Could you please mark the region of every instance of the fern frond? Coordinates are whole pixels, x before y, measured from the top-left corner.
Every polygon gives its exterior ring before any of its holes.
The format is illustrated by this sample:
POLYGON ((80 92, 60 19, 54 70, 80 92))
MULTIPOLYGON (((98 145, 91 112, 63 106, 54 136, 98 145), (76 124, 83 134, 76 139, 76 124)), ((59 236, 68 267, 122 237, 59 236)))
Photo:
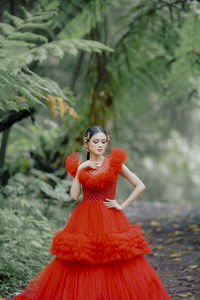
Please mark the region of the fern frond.
POLYGON ((0 34, 5 35, 3 36, 8 36, 14 33, 15 29, 11 25, 3 23, 0 23, 0 34))
POLYGON ((33 15, 24 8, 23 10, 26 16, 25 20, 18 17, 14 16, 7 12, 4 13, 4 18, 8 23, 1 23, 0 26, 1 33, 0 38, 1 47, 0 48, 0 83, 1 91, 0 95, 1 107, 0 109, 4 111, 26 109, 30 106, 37 104, 46 107, 51 99, 45 95, 51 95, 58 102, 54 108, 54 112, 58 110, 61 117, 63 117, 63 113, 67 113, 77 117, 79 117, 68 103, 71 103, 70 94, 62 90, 55 81, 40 76, 30 70, 29 66, 34 63, 42 62, 52 56, 54 56, 60 59, 66 54, 71 54, 76 55, 79 50, 90 52, 113 51, 111 48, 99 42, 80 39, 70 39, 58 40, 54 33, 53 29, 55 25, 54 18, 58 13, 58 2, 53 1, 46 10, 41 9, 33 15))
POLYGON ((148 3, 138 1, 136 5, 129 4, 129 9, 125 16, 124 23, 128 28, 116 43, 114 55, 112 57, 112 61, 109 67, 113 72, 114 84, 110 85, 112 87, 111 91, 118 100, 121 109, 125 109, 122 104, 121 97, 126 98, 128 102, 133 104, 133 114, 137 114, 142 111, 149 109, 152 104, 160 99, 164 101, 172 101, 178 97, 183 99, 189 96, 193 87, 189 82, 199 68, 199 64, 196 60, 197 55, 195 49, 200 49, 199 39, 200 35, 200 22, 198 14, 193 14, 189 5, 187 11, 181 10, 181 17, 176 13, 180 2, 171 7, 172 13, 169 9, 170 4, 153 1, 148 3), (114 89, 115 85, 119 88, 114 89), (133 6, 131 10, 130 6, 133 6))
POLYGON ((22 33, 21 32, 17 32, 17 33, 12 34, 8 36, 8 39, 13 40, 20 40, 29 42, 34 43, 32 42, 39 43, 37 42, 42 43, 47 43, 48 41, 48 39, 44 36, 30 32, 26 32, 22 33))
POLYGON ((16 27, 20 26, 20 25, 24 24, 24 20, 16 16, 12 15, 7 11, 4 11, 3 15, 6 20, 12 25, 16 27))
POLYGON ((83 7, 80 11, 73 19, 69 21, 60 33, 58 37, 62 39, 69 38, 81 38, 85 35, 89 33, 94 28, 98 22, 102 22, 106 13, 108 13, 109 8, 109 4, 107 1, 95 0, 91 1, 85 5, 83 7))

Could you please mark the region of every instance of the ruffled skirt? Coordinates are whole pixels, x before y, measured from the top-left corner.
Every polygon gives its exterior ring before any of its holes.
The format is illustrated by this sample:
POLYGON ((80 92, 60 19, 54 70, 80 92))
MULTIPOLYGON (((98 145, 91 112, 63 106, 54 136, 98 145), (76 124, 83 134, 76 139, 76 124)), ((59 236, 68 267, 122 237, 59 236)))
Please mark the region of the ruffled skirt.
POLYGON ((82 200, 74 209, 64 229, 56 231, 55 235, 52 239, 52 244, 49 250, 56 257, 51 261, 30 281, 21 294, 12 298, 12 300, 103 300, 167 300, 172 299, 167 292, 157 274, 151 265, 143 255, 148 253, 152 250, 142 233, 140 224, 132 225, 124 212, 113 208, 107 208, 102 201, 96 201, 82 200))

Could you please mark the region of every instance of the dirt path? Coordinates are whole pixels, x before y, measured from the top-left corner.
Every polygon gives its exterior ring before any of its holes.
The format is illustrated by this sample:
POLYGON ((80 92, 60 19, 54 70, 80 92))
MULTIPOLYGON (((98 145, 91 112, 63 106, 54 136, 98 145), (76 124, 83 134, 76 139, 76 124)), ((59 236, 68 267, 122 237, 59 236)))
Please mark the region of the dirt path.
POLYGON ((185 299, 196 300, 200 300, 200 206, 153 203, 139 203, 139 201, 124 209, 124 211, 129 218, 132 224, 141 223, 144 235, 148 241, 152 248, 152 252, 146 255, 145 256, 155 269, 168 292, 174 300, 185 299))

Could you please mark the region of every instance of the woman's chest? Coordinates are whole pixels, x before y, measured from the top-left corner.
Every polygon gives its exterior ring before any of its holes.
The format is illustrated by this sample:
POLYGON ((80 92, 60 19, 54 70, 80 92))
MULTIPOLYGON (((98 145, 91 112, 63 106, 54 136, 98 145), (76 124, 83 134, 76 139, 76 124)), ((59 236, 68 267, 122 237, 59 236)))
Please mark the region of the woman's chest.
POLYGON ((117 178, 113 171, 111 167, 110 162, 107 158, 105 158, 101 166, 97 167, 94 169, 93 169, 89 167, 81 169, 80 173, 79 171, 78 179, 82 184, 84 186, 94 190, 96 188, 101 190, 101 189, 105 188, 107 184, 114 182, 117 178))

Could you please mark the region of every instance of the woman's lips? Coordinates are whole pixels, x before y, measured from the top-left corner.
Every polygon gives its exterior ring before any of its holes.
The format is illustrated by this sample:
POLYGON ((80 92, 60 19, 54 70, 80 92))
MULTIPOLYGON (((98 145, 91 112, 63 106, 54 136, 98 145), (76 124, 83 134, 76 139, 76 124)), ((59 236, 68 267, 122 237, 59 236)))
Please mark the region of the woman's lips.
POLYGON ((99 152, 103 150, 104 149, 98 149, 99 152))

